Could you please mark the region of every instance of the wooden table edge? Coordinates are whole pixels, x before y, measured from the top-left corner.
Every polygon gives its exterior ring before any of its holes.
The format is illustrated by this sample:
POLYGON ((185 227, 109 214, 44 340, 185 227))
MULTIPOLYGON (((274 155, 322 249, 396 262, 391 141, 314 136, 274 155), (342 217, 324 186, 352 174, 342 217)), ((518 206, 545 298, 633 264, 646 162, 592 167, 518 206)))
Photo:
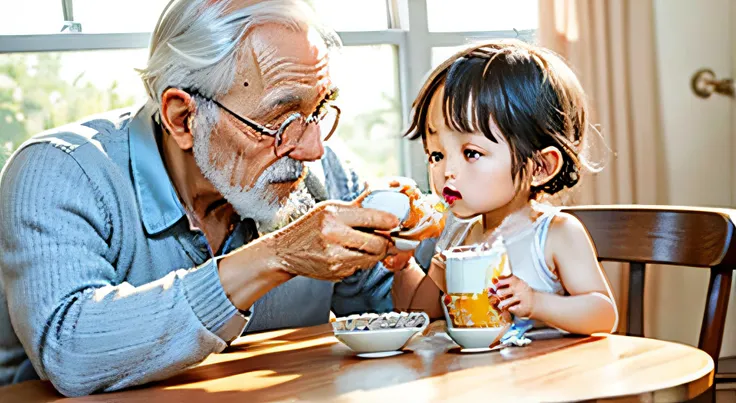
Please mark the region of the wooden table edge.
POLYGON ((673 402, 680 402, 689 401, 704 394, 714 385, 713 380, 713 373, 711 369, 711 372, 697 379, 687 383, 653 391, 649 391, 623 395, 597 398, 580 401, 583 402, 595 402, 608 403, 637 401, 654 402, 662 401, 673 402))
MULTIPOLYGON (((613 395, 583 400, 583 402, 630 402, 633 398, 637 401, 650 401, 655 402, 662 398, 667 401, 684 401, 693 399, 704 394, 714 385, 715 376, 714 372, 715 368, 713 360, 707 353, 692 346, 682 343, 657 339, 614 334, 596 333, 590 337, 601 336, 600 339, 592 340, 593 343, 602 341, 608 338, 635 338, 653 340, 659 342, 696 350, 707 358, 708 365, 699 371, 694 375, 694 379, 659 389, 653 390, 637 391, 630 393, 619 395, 613 395)), ((579 343, 569 347, 575 347, 581 345, 579 343)), ((681 382, 678 379, 671 382, 681 382)), ((687 376, 679 379, 691 378, 687 376)), ((552 355, 555 351, 549 353, 552 355)))

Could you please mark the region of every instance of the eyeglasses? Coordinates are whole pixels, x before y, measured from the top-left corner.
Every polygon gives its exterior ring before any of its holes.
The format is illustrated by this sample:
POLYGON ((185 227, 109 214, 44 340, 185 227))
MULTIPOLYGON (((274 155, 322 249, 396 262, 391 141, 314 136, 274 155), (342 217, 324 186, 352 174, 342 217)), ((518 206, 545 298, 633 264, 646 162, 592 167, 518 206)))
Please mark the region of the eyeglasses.
POLYGON ((206 98, 235 118, 260 134, 274 138, 276 147, 280 146, 287 135, 291 139, 301 139, 309 124, 317 124, 319 128, 321 140, 326 141, 333 135, 337 128, 341 112, 340 108, 335 105, 328 103, 336 98, 338 91, 331 91, 320 104, 313 113, 306 117, 301 112, 294 112, 287 117, 278 129, 271 129, 260 124, 248 118, 241 116, 214 99, 206 98))

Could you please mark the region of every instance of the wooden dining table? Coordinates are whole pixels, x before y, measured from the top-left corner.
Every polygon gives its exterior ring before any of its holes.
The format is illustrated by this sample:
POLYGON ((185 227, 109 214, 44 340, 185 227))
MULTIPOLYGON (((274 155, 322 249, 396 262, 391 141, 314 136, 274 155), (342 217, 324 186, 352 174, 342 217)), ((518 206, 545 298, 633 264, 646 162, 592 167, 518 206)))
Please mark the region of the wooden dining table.
POLYGON ((373 359, 361 358, 335 338, 329 325, 252 334, 238 339, 222 353, 209 356, 205 361, 170 379, 119 392, 106 393, 66 400, 48 382, 31 381, 0 388, 0 402, 137 402, 160 401, 172 402, 289 401, 466 401, 472 400, 495 401, 687 401, 712 389, 714 364, 709 355, 692 347, 660 340, 613 335, 539 337, 525 347, 510 347, 478 353, 465 353, 445 335, 442 328, 433 324, 427 332, 412 339, 402 355, 373 359))

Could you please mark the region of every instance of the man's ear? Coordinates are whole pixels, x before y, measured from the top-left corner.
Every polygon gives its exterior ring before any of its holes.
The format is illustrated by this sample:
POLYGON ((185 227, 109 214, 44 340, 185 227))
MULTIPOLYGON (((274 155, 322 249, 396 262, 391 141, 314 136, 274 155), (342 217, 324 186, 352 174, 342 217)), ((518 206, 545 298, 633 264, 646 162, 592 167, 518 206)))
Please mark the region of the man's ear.
POLYGON ((561 170, 564 162, 562 154, 558 148, 553 146, 550 146, 545 148, 541 151, 539 156, 541 164, 534 172, 531 185, 535 187, 541 186, 553 179, 561 170))
POLYGON ((168 88, 162 93, 161 110, 161 115, 162 123, 179 147, 183 150, 190 150, 193 146, 193 137, 189 121, 195 111, 195 103, 190 94, 178 88, 168 88))

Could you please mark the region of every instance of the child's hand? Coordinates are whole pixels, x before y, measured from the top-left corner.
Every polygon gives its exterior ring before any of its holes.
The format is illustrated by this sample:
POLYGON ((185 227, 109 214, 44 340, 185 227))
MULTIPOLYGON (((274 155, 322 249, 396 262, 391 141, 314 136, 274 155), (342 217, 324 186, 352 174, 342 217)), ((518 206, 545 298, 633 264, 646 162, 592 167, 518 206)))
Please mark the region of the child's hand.
POLYGON ((525 318, 529 318, 533 315, 535 296, 535 292, 527 283, 512 274, 511 276, 499 280, 495 283, 497 288, 496 294, 502 299, 499 305, 499 309, 506 310, 519 317, 525 318))
POLYGON ((402 270, 406 267, 410 260, 413 256, 414 251, 399 251, 395 250, 390 252, 394 252, 397 254, 392 254, 386 257, 382 262, 385 268, 393 272, 397 272, 402 270))

